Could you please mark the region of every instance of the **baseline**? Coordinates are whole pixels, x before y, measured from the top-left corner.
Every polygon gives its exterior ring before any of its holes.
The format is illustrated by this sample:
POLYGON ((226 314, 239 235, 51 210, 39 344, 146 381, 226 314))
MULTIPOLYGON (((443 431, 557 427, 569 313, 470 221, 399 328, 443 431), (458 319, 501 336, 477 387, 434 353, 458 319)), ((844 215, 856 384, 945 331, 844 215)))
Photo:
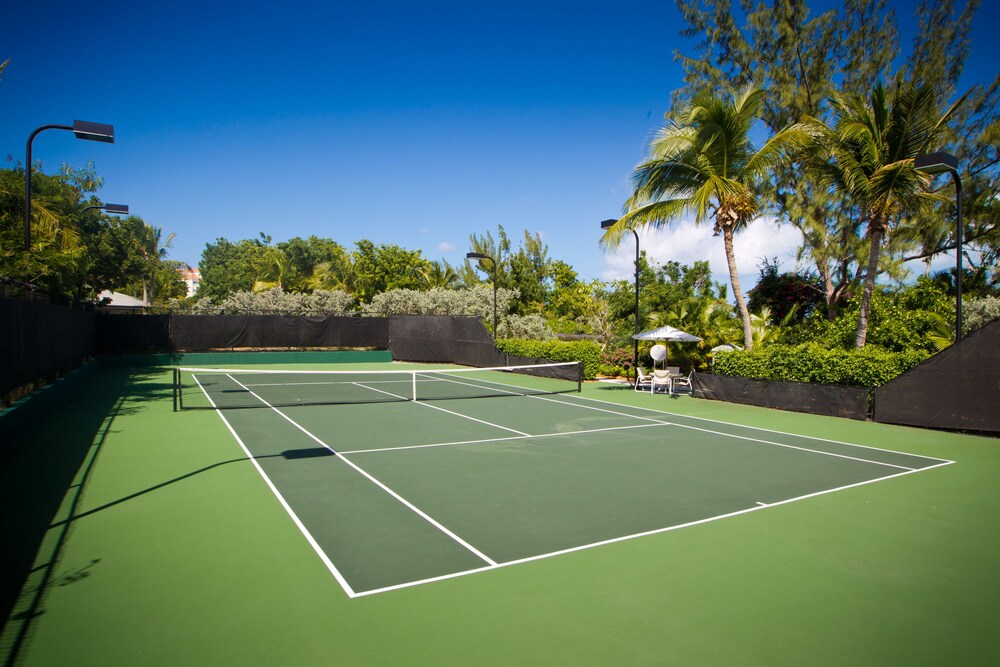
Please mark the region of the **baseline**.
MULTIPOLYGON (((583 409, 594 409, 642 419, 658 420, 658 418, 633 415, 619 411, 624 408, 633 409, 681 420, 686 419, 717 424, 738 429, 746 429, 784 436, 791 438, 827 443, 889 454, 900 457, 914 458, 932 462, 929 466, 916 467, 912 469, 923 469, 944 464, 954 464, 952 460, 898 451, 867 445, 812 436, 741 424, 714 419, 658 410, 641 406, 628 406, 604 400, 583 396, 562 396, 558 398, 537 396, 532 396, 533 399, 551 401, 566 405, 575 405, 583 409), (604 405, 614 406, 618 411, 577 404, 573 401, 586 401, 600 403, 604 405)), ((752 438, 722 431, 709 431, 718 434, 776 445, 801 449, 827 455, 848 458, 857 458, 816 449, 752 438)), ((858 460, 905 468, 909 467, 859 458, 858 460)), ((676 426, 698 430, 698 427, 689 426, 677 421, 672 421, 676 426)))
POLYGON ((498 563, 493 565, 470 569, 439 576, 357 592, 356 597, 365 597, 447 580, 541 560, 668 532, 747 514, 791 503, 895 478, 918 473, 948 464, 943 463, 926 468, 904 471, 841 486, 768 503, 756 503, 751 507, 683 523, 611 538, 577 546, 498 563))

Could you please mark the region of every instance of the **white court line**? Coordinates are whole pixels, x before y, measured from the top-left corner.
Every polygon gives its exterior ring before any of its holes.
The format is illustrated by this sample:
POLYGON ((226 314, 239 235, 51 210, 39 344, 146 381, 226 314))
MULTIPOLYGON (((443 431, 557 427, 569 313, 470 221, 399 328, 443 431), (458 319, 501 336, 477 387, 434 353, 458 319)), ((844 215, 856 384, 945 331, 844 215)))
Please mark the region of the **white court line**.
POLYGON ((790 503, 903 476, 921 472, 952 463, 943 462, 923 469, 910 470, 868 480, 778 501, 765 505, 755 504, 755 506, 732 512, 665 527, 608 539, 592 543, 500 563, 493 566, 470 569, 435 577, 358 592, 355 597, 363 597, 421 585, 470 575, 534 561, 545 559, 616 543, 668 532, 767 509, 790 503))
MULTIPOLYGON (((903 452, 866 445, 800 434, 792 433, 765 428, 733 423, 720 420, 654 409, 641 406, 626 406, 634 409, 669 416, 709 422, 729 426, 773 433, 786 436, 836 444, 905 456, 946 463, 954 463, 954 461, 937 457, 933 457, 903 452)), ((626 407, 620 404, 605 400, 582 396, 565 395, 569 399, 595 402, 618 407, 626 407)), ((572 405, 570 402, 548 398, 557 402, 572 405)))
MULTIPOLYGON (((264 382, 248 383, 244 386, 251 387, 284 387, 303 386, 326 385, 349 385, 367 386, 356 381, 343 380, 345 381, 318 381, 296 382, 278 382, 268 383, 264 382)), ((365 381, 369 384, 405 384, 409 385, 410 379, 400 380, 373 380, 365 381)), ((232 377, 228 374, 227 377, 232 377)))
POLYGON ((349 597, 354 598, 357 594, 329 558, 287 502, 244 443, 223 413, 216 405, 196 376, 192 376, 224 424, 277 499, 317 555, 349 597))
MULTIPOLYGON (((425 407, 437 410, 498 429, 518 434, 520 436, 529 436, 529 434, 520 431, 466 415, 424 402, 420 401, 410 401, 425 407)), ((373 387, 368 386, 364 384, 359 385, 380 393, 386 394, 400 398, 398 395, 373 387)))
MULTIPOLYGON (((584 396, 568 394, 560 394, 568 401, 545 396, 531 395, 524 396, 538 400, 544 400, 577 407, 586 408, 587 406, 575 404, 570 401, 587 401, 600 403, 613 406, 620 409, 626 407, 662 415, 709 422, 739 428, 749 429, 804 439, 884 452, 888 453, 933 461, 955 463, 950 460, 914 454, 854 443, 812 436, 790 433, 766 428, 732 423, 714 419, 688 415, 639 406, 627 406, 609 401, 584 396)), ((597 408, 592 409, 623 416, 627 416, 637 419, 646 419, 655 420, 655 418, 629 414, 612 410, 597 408)), ((484 383, 517 388, 517 386, 493 381, 484 378, 479 381, 484 383)), ((523 395, 515 391, 508 391, 504 393, 523 395)), ((818 451, 805 448, 808 451, 818 451)))
MULTIPOLYGON (((608 409, 576 404, 561 400, 545 396, 529 395, 524 395, 525 398, 551 402, 576 408, 596 411, 629 418, 655 422, 661 424, 671 424, 677 427, 738 439, 786 448, 831 457, 857 461, 870 464, 906 470, 914 470, 914 468, 857 457, 805 447, 729 433, 687 425, 681 423, 671 422, 667 422, 662 419, 633 415, 623 412, 608 409)), ((461 416, 465 416, 425 403, 420 403, 430 407, 461 416)), ((480 385, 471 385, 466 382, 458 382, 454 380, 448 380, 457 384, 463 384, 471 386, 482 386, 480 385)), ((502 386, 512 386, 499 383, 494 383, 487 380, 482 380, 485 382, 502 386)), ((386 448, 386 451, 397 451, 405 448, 386 448)), ((506 393, 520 395, 513 391, 497 390, 506 393)), ((476 421, 481 421, 471 417, 467 417, 476 421)), ((776 431, 770 431, 774 433, 781 433, 776 431)), ((443 443, 437 446, 445 446, 443 443)), ((854 445, 857 447, 864 447, 859 445, 854 445)), ((583 398, 581 397, 569 397, 572 398, 583 398)), ((376 391, 382 391, 377 389, 372 389, 376 391)), ((683 417, 683 415, 674 415, 679 416, 683 417)))
MULTIPOLYGON (((620 408, 628 407, 667 416, 686 418, 794 437, 845 445, 934 461, 936 464, 917 469, 905 468, 902 472, 766 504, 758 502, 753 507, 685 523, 614 538, 501 563, 486 559, 489 565, 430 578, 364 591, 354 592, 301 524, 239 438, 219 409, 215 410, 252 461, 262 476, 325 563, 350 598, 363 597, 492 570, 552 557, 710 522, 873 483, 924 471, 955 463, 953 461, 844 442, 731 423, 713 419, 684 415, 637 406, 625 406, 600 399, 570 396, 571 399, 591 401, 620 408)), ((617 430, 623 428, 636 428, 660 425, 680 425, 650 417, 644 417, 602 408, 589 407, 599 411, 653 422, 655 423, 595 430, 617 430)), ((312 438, 332 451, 332 449, 258 396, 262 402, 312 438)), ((778 443, 693 427, 685 427, 722 435, 784 446, 778 443)), ((341 455, 335 452, 343 460, 380 486, 390 492, 386 487, 341 455)), ((547 400, 576 407, 589 408, 569 401, 536 396, 529 396, 540 400, 547 400)), ((549 437, 556 435, 573 435, 568 432, 561 434, 549 434, 545 436, 532 436, 525 434, 524 438, 549 437)), ((412 446, 417 447, 447 446, 463 442, 412 446)), ((482 442, 522 439, 517 437, 489 439, 482 442)), ((381 450, 359 450, 343 454, 362 453, 381 450)), ((881 462, 856 459, 880 465, 892 466, 881 462)), ((826 453, 806 448, 798 448, 809 452, 826 453)), ((402 448, 386 448, 386 452, 402 448)))
POLYGON ((504 442, 563 436, 572 436, 593 433, 674 425, 669 422, 658 422, 649 424, 638 424, 626 426, 600 428, 581 430, 517 436, 511 436, 495 438, 446 442, 394 447, 388 447, 357 450, 341 451, 341 455, 349 455, 401 451, 417 449, 455 446, 459 445, 504 442))
POLYGON ((494 565, 497 563, 429 515, 404 498, 356 464, 340 454, 336 450, 289 417, 280 410, 273 406, 233 377, 228 376, 234 382, 242 387, 260 401, 318 444, 327 449, 352 468, 395 499, 456 542, 488 564, 494 565))
MULTIPOLYGON (((848 446, 938 462, 953 463, 949 460, 912 454, 863 445, 791 433, 756 427, 740 425, 722 421, 667 412, 636 406, 627 406, 672 417, 688 418, 740 428, 745 428, 798 438, 848 446)), ((840 454, 767 440, 707 429, 676 422, 670 422, 675 426, 735 438, 830 456, 908 470, 920 469, 840 454)), ((570 402, 543 396, 529 396, 529 398, 548 401, 579 408, 596 410, 622 416, 629 416, 639 419, 661 420, 607 409, 575 404, 570 402)), ((590 400, 620 407, 624 406, 599 399, 579 396, 567 396, 575 400, 590 400)))

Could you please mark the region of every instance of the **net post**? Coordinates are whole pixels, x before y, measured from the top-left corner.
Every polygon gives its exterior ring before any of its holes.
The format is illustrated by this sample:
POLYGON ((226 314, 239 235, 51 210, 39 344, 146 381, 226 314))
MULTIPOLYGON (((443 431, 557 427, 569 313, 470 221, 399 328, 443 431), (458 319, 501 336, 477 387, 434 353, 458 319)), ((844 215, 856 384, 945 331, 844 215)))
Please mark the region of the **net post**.
POLYGON ((577 392, 580 393, 582 392, 583 366, 583 362, 578 360, 577 365, 577 392))
POLYGON ((178 413, 179 409, 179 368, 176 367, 172 369, 173 371, 173 411, 178 413))
POLYGON ((412 402, 417 400, 417 383, 416 381, 417 375, 416 371, 411 371, 411 383, 412 389, 411 398, 412 402))

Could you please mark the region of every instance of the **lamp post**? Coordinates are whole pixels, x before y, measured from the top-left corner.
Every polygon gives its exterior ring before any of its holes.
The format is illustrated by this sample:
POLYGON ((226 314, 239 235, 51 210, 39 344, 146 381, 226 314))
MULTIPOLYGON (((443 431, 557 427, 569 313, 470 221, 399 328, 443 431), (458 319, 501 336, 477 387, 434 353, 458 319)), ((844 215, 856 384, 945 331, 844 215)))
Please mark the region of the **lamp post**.
POLYGON ((32 168, 32 141, 40 132, 50 129, 55 129, 72 131, 78 139, 114 143, 114 129, 112 125, 75 120, 72 126, 62 125, 43 125, 32 132, 27 141, 26 148, 25 179, 25 251, 30 251, 31 188, 32 168))
MULTIPOLYGON (((634 265, 635 269, 635 294, 634 333, 636 337, 639 332, 639 290, 640 270, 639 266, 640 256, 639 238, 635 229, 632 229, 636 244, 635 251, 635 261, 634 265)), ((633 372, 636 378, 638 377, 638 339, 633 336, 634 347, 633 368, 633 372)), ((614 219, 609 219, 601 222, 601 229, 606 230, 615 225, 618 221, 614 219)))
POLYGON ((962 214, 962 187, 961 180, 958 170, 958 161, 956 157, 950 154, 941 152, 918 156, 914 158, 913 168, 928 174, 937 174, 947 172, 951 174, 956 190, 956 319, 955 342, 957 343, 962 337, 962 256, 963 235, 962 214))
POLYGON ((493 310, 494 314, 493 321, 494 326, 493 328, 494 338, 498 339, 497 291, 497 265, 494 258, 483 253, 475 252, 469 252, 466 256, 467 259, 488 260, 492 262, 493 288, 493 310))

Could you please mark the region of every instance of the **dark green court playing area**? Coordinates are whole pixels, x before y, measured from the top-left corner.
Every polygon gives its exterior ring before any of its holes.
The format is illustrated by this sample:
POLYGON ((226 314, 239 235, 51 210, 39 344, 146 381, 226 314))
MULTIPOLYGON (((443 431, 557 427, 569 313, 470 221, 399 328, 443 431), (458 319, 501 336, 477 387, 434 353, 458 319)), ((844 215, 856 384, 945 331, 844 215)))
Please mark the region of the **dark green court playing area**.
POLYGON ((0 646, 5 665, 692 665, 997 664, 1000 654, 995 632, 1000 614, 1000 484, 1000 449, 995 438, 922 430, 634 391, 628 385, 575 381, 571 371, 481 373, 402 363, 258 363, 230 353, 235 371, 210 370, 214 357, 141 363, 110 358, 82 369, 31 399, 54 396, 1 450, 6 615, 0 646), (259 373, 278 368, 292 371, 341 370, 349 374, 259 373), (203 365, 175 375, 174 365, 203 365))
POLYGON ((579 395, 575 380, 490 371, 331 373, 186 371, 187 403, 244 407, 218 412, 349 597, 467 574, 749 512, 822 493, 941 466, 951 461, 816 438, 615 404, 579 395))

